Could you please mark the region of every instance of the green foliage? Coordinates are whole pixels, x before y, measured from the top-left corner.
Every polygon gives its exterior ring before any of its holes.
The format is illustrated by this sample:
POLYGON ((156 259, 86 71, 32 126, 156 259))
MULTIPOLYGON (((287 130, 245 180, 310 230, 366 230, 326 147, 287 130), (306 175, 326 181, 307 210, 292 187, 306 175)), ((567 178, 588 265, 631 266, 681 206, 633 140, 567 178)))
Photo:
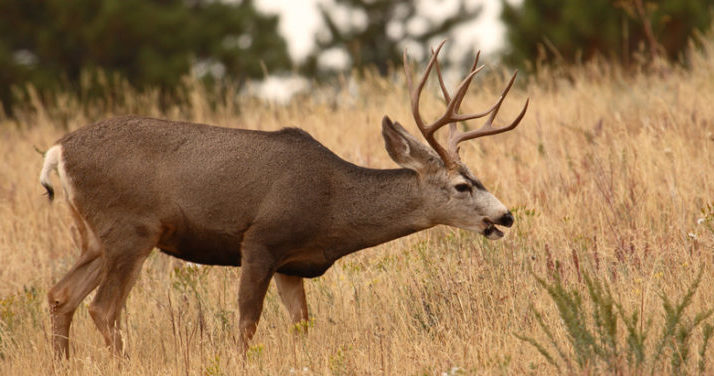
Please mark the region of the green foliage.
POLYGON ((210 268, 205 266, 192 264, 186 264, 182 266, 174 268, 172 274, 172 284, 175 289, 183 294, 190 294, 195 296, 200 301, 205 284, 204 283, 209 272, 210 268))
POLYGON ((296 334, 305 335, 308 333, 309 328, 313 328, 315 323, 315 319, 313 318, 308 319, 310 320, 302 320, 298 322, 293 324, 290 329, 291 332, 296 334))
POLYGON ((327 36, 317 39, 318 47, 317 52, 307 60, 306 69, 315 71, 317 56, 323 50, 334 48, 344 49, 350 57, 352 67, 359 70, 369 67, 376 67, 380 73, 385 74, 390 66, 401 65, 404 41, 410 41, 422 46, 427 46, 433 38, 444 35, 453 28, 464 22, 473 20, 480 12, 480 8, 469 7, 464 0, 460 0, 458 12, 437 23, 424 19, 423 15, 418 14, 418 3, 410 0, 336 0, 334 5, 347 11, 350 19, 365 19, 365 25, 354 24, 346 25, 334 17, 334 12, 328 12, 326 8, 321 9, 322 18, 327 26, 327 36), (420 18, 429 25, 424 31, 410 32, 407 23, 420 18))
POLYGON ((255 10, 252 1, 226 2, 203 0, 78 0, 74 1, 52 0, 5 0, 0 3, 0 99, 7 107, 12 97, 11 86, 32 83, 42 92, 49 89, 73 87, 77 89, 83 72, 106 71, 111 78, 116 74, 127 79, 135 87, 158 87, 164 90, 176 88, 181 83, 180 79, 194 67, 203 67, 216 78, 225 75, 238 79, 262 76, 261 62, 270 69, 283 69, 291 66, 285 43, 277 32, 277 17, 262 15, 255 10))
POLYGON ((265 349, 265 345, 263 344, 256 344, 249 346, 249 347, 246 352, 246 359, 253 361, 256 361, 260 359, 263 355, 265 349))
POLYGON ((205 376, 220 376, 225 375, 225 373, 221 368, 221 364, 220 357, 221 356, 217 355, 212 359, 211 359, 208 366, 204 369, 203 374, 205 376))
MULTIPOLYGON (((661 336, 657 343, 653 364, 661 357, 666 347, 670 350, 671 356, 670 362, 673 370, 676 374, 682 374, 682 367, 686 364, 689 357, 690 339, 693 329, 698 326, 705 320, 711 316, 714 310, 710 309, 705 311, 700 312, 692 319, 685 318, 683 314, 686 308, 691 304, 693 296, 701 280, 703 268, 693 283, 679 303, 672 303, 664 293, 660 295, 663 302, 663 308, 665 312, 665 322, 661 336)), ((701 346, 706 350, 706 342, 701 346)), ((712 329, 705 328, 705 332, 712 329)), ((710 333, 705 337, 711 337, 710 333)))
POLYGON ((626 64, 650 42, 646 30, 651 26, 651 34, 659 46, 646 48, 654 48, 671 59, 676 59, 685 49, 695 30, 703 31, 711 25, 714 0, 662 0, 657 2, 640 0, 524 0, 519 6, 503 1, 502 20, 506 23, 509 49, 505 57, 507 62, 519 66, 529 61, 576 63, 601 55, 626 64))
POLYGON ((351 346, 347 345, 342 345, 337 348, 337 351, 329 356, 328 361, 329 368, 332 375, 346 375, 351 374, 347 368, 347 353, 351 350, 351 346))
POLYGON ((607 282, 592 277, 587 273, 583 273, 585 287, 588 293, 587 300, 582 297, 577 287, 567 287, 557 272, 552 275, 552 282, 535 276, 538 284, 545 289, 555 304, 567 337, 568 345, 558 342, 552 328, 546 324, 541 313, 536 311, 535 318, 548 339, 549 345, 555 350, 556 356, 543 344, 531 337, 516 334, 516 337, 533 346, 547 361, 559 371, 566 369, 569 373, 586 374, 627 374, 632 373, 641 374, 648 369, 654 374, 661 370, 663 357, 668 357, 672 373, 682 374, 687 372, 692 345, 691 338, 697 328, 702 327, 702 337, 698 352, 699 360, 697 365, 700 374, 706 371, 706 351, 714 330, 714 326, 704 322, 711 317, 714 310, 710 309, 699 312, 692 317, 685 314, 699 286, 703 272, 702 268, 681 299, 673 303, 664 293, 660 294, 664 316, 664 321, 659 335, 653 343, 647 341, 649 335, 658 330, 652 329, 652 319, 642 320, 642 312, 634 311, 630 313, 615 299, 607 282), (625 326, 623 331, 618 330, 620 323, 625 326))

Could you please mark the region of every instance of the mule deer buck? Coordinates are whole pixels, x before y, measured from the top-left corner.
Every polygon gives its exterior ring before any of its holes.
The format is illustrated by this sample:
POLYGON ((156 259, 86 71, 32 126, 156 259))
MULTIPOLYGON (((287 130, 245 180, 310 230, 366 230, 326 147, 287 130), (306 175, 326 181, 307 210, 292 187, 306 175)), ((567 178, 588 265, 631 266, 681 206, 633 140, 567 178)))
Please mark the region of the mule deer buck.
POLYGON ((255 332, 271 277, 276 281, 279 294, 294 323, 309 319, 302 278, 320 277, 338 258, 442 223, 480 233, 492 240, 504 235, 495 225, 510 227, 514 220, 507 208, 490 193, 459 158, 458 143, 504 132, 517 127, 526 112, 528 101, 511 125, 494 129, 492 123, 516 77, 516 71, 494 105, 483 113, 459 114, 459 108, 473 78, 484 66, 477 67, 478 57, 452 97, 445 88, 437 60, 443 41, 433 53, 421 80, 414 87, 405 51, 404 64, 414 120, 429 146, 418 141, 401 126, 384 116, 381 128, 388 155, 403 168, 382 170, 360 167, 343 160, 299 128, 272 132, 234 129, 140 117, 123 117, 102 121, 65 135, 46 152, 40 179, 51 201, 55 193, 48 175, 56 169, 81 240, 81 256, 69 271, 48 293, 55 353, 69 357, 69 331, 75 309, 90 292, 99 287, 88 311, 111 351, 123 354, 119 314, 145 260, 155 247, 174 257, 201 264, 241 266, 238 297, 240 338, 244 351, 255 332), (428 125, 419 113, 420 94, 435 64, 441 89, 447 104, 446 113, 428 125), (461 133, 453 123, 488 116, 486 123, 478 129, 461 133), (451 123, 447 144, 437 143, 436 131, 451 123))

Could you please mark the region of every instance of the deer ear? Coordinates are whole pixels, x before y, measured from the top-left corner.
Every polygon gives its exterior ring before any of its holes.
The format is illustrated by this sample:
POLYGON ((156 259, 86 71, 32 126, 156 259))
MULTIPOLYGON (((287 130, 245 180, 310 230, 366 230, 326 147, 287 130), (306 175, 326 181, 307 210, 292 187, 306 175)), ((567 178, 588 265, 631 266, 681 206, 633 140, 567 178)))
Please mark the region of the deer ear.
POLYGON ((382 124, 382 132, 385 142, 385 146, 387 151, 390 156, 396 163, 405 168, 420 172, 424 171, 429 165, 439 158, 429 147, 418 141, 405 130, 398 122, 394 123, 385 115, 382 124))

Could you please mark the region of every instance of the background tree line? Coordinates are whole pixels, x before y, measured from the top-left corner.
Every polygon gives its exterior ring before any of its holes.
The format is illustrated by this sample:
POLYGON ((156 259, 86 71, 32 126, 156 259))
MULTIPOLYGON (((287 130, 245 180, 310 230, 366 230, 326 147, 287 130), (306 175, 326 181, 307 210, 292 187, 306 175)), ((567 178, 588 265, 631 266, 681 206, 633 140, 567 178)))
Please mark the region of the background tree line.
POLYGON ((41 91, 56 89, 77 89, 83 74, 91 80, 100 69, 109 78, 118 75, 137 87, 158 87, 169 93, 180 85, 182 77, 194 69, 208 80, 225 77, 241 80, 262 75, 264 66, 276 70, 289 69, 291 64, 284 39, 277 32, 278 17, 258 13, 250 0, 231 3, 208 0, 3 0, 0 3, 0 99, 8 111, 13 95, 11 87, 31 83, 41 91))
MULTIPOLYGON (((321 14, 327 29, 315 36, 318 48, 299 67, 289 59, 286 42, 277 31, 278 17, 259 13, 251 0, 224 2, 209 0, 4 0, 0 2, 0 99, 6 112, 12 111, 13 98, 30 83, 40 91, 78 89, 82 77, 96 78, 95 72, 106 72, 108 77, 121 77, 137 88, 152 87, 170 93, 181 87, 181 78, 191 72, 210 82, 230 81, 239 83, 250 78, 261 78, 266 72, 297 71, 312 77, 323 77, 329 75, 317 63, 321 53, 328 49, 342 50, 349 58, 349 68, 360 69, 373 66, 383 75, 392 66, 399 66, 404 43, 427 45, 446 35, 455 27, 480 15, 480 7, 467 0, 460 0, 457 12, 436 23, 418 11, 416 2, 405 0, 334 0, 332 4, 321 8, 321 14), (334 16, 338 7, 352 20, 356 19, 362 22, 342 22, 334 16), (420 17, 424 28, 415 31, 408 24, 420 17)), ((695 30, 704 31, 710 27, 714 0, 525 0, 516 6, 503 0, 502 20, 507 27, 506 42, 502 55, 504 62, 516 66, 528 66, 528 62, 568 64, 583 62, 598 56, 627 65, 657 56, 678 60, 695 30)))
POLYGON ((540 60, 546 63, 563 63, 570 64, 588 61, 597 55, 627 66, 655 56, 684 61, 682 54, 695 31, 704 32, 710 28, 714 9, 714 0, 659 0, 655 1, 637 0, 525 0, 518 6, 505 2, 501 18, 507 26, 507 46, 503 57, 508 64, 522 66, 528 61, 540 60))

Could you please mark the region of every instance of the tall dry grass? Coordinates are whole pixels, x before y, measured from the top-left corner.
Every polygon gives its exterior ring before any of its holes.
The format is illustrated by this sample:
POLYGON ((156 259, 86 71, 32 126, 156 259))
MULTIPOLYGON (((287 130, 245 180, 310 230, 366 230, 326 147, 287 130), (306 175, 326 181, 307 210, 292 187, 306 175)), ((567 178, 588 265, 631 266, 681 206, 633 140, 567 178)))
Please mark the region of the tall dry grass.
MULTIPOLYGON (((463 159, 488 188, 514 211, 516 223, 504 239, 491 243, 478 235, 442 226, 343 258, 322 277, 306 282, 311 318, 308 335, 291 325, 274 288, 270 289, 254 343, 245 362, 236 347, 238 268, 192 267, 155 252, 145 264, 141 278, 130 295, 122 321, 129 359, 120 363, 109 355, 87 312, 88 299, 78 308, 71 334, 72 361, 53 362, 46 292, 68 269, 78 252, 64 200, 49 205, 37 180, 42 160, 32 147, 47 148, 65 132, 105 117, 127 112, 262 130, 298 125, 347 160, 378 169, 395 167, 383 149, 379 125, 384 114, 409 125, 411 117, 403 82, 371 77, 338 90, 317 90, 282 107, 237 96, 230 89, 218 100, 197 83, 186 98, 188 105, 160 109, 157 93, 138 94, 125 86, 88 101, 65 93, 42 101, 32 92, 16 120, 0 119, 0 375, 72 374, 201 375, 263 374, 330 375, 373 374, 413 375, 494 374, 552 374, 555 370, 535 348, 514 335, 530 337, 548 346, 550 342, 537 323, 536 310, 567 354, 574 356, 554 303, 536 281, 536 276, 550 282, 557 275, 567 287, 586 292, 582 276, 586 272, 610 285, 613 297, 627 310, 652 319, 652 334, 646 341, 654 342, 663 324, 662 294, 674 301, 684 294, 700 267, 704 269, 701 285, 692 302, 692 313, 714 307, 712 267, 714 245, 713 214, 705 209, 714 199, 714 43, 706 42, 703 51, 692 54, 690 68, 665 67, 655 73, 625 72, 611 66, 595 64, 559 73, 544 73, 513 90, 501 114, 503 121, 512 117, 528 95, 532 104, 521 126, 511 133, 469 143, 463 150, 463 159)), ((478 80, 464 103, 465 110, 484 108, 494 100, 505 79, 497 74, 478 80)), ((436 116, 443 106, 435 94, 424 98, 423 110, 436 116)), ((672 373, 672 365, 664 357, 654 365, 657 374, 672 373)), ((705 351, 706 373, 714 372, 714 352, 705 351)), ((692 374, 699 370, 695 351, 684 369, 692 374)), ((701 331, 694 331, 691 342, 701 341, 701 331)), ((594 365, 583 372, 604 371, 594 365)))

